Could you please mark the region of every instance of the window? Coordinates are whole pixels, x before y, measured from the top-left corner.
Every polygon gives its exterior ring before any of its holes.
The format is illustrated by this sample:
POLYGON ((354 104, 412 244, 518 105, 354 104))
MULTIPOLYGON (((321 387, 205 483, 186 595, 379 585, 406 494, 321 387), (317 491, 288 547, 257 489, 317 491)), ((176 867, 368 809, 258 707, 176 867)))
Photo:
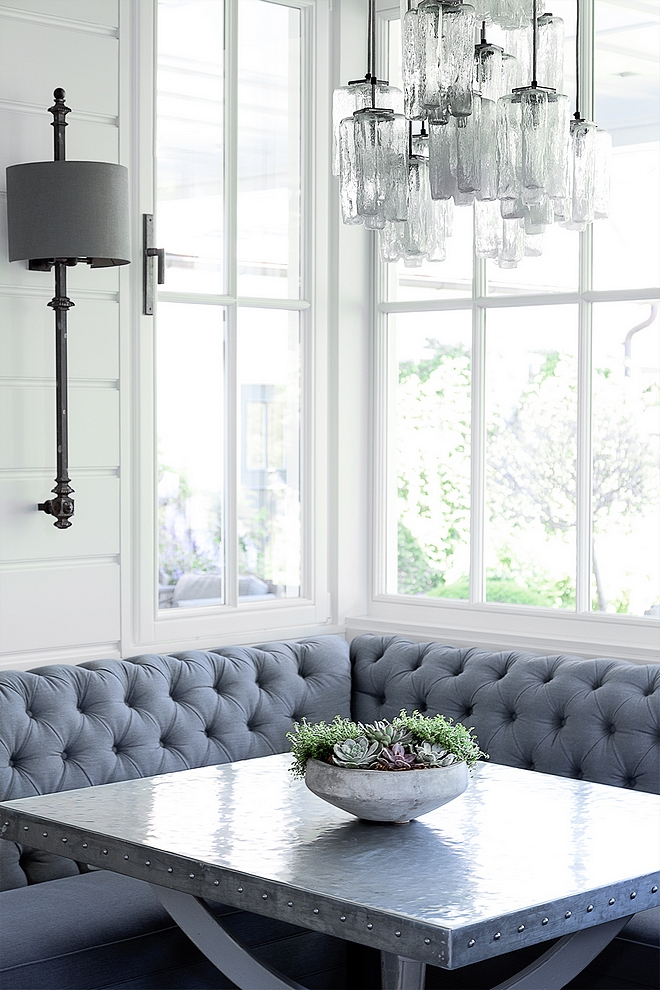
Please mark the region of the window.
MULTIPOLYGON (((387 503, 374 513, 378 521, 373 614, 396 621, 488 630, 530 631, 554 643, 599 637, 593 628, 574 624, 584 619, 635 615, 650 632, 660 613, 660 319, 658 315, 658 15, 648 6, 597 0, 582 18, 583 80, 594 72, 595 119, 614 137, 611 216, 578 234, 553 226, 547 233, 543 254, 507 271, 472 255, 472 208, 457 208, 446 261, 407 269, 404 264, 381 266, 377 304, 376 347, 378 455, 374 488, 387 503)), ((574 97, 575 3, 560 0, 551 9, 566 21, 565 92, 574 97)), ((391 80, 397 79, 400 35, 396 11, 387 22, 391 80)))
MULTIPOLYGON (((323 550, 323 522, 316 509, 318 468, 311 453, 320 439, 320 419, 310 384, 315 372, 316 351, 312 334, 323 340, 326 326, 315 310, 312 276, 315 241, 309 206, 314 194, 311 53, 318 31, 328 32, 326 3, 259 0, 154 0, 154 207, 157 241, 166 251, 165 283, 159 287, 155 319, 147 319, 140 391, 142 487, 139 642, 210 639, 254 629, 254 608, 269 610, 259 627, 280 630, 327 619, 326 577, 316 559, 323 550), (148 466, 154 468, 155 484, 147 485, 148 466), (148 431, 150 395, 154 411, 148 431)), ((319 102, 327 97, 325 85, 319 85, 319 102)))

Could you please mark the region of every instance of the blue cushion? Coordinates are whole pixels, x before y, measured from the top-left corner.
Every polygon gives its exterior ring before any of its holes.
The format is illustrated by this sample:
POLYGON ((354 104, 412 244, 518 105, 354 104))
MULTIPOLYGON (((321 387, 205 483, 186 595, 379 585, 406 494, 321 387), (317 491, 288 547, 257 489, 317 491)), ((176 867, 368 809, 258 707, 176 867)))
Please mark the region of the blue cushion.
MULTIPOLYGON (((99 871, 6 892, 2 896, 2 928, 3 946, 0 967, 0 989, 5 990, 88 990, 99 987, 184 988, 200 986, 210 990, 232 988, 232 984, 203 957, 160 905, 147 883, 104 871, 99 871)), ((345 985, 345 946, 342 941, 281 922, 214 904, 213 908, 236 938, 254 949, 257 956, 294 978, 318 987, 345 985)))

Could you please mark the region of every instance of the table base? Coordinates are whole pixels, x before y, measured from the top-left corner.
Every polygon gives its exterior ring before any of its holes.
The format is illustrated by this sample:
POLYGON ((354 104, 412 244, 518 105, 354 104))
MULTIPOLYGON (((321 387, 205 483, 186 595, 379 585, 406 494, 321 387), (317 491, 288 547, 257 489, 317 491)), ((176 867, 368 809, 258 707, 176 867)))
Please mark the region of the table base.
MULTIPOLYGON (((230 935, 220 920, 212 914, 202 898, 151 883, 153 891, 165 909, 202 953, 241 990, 306 990, 301 985, 257 960, 244 946, 230 935)), ((586 967, 609 943, 630 920, 628 916, 564 936, 531 964, 492 990, 560 990, 586 967)), ((424 990, 426 963, 382 951, 381 968, 383 990, 424 990)))

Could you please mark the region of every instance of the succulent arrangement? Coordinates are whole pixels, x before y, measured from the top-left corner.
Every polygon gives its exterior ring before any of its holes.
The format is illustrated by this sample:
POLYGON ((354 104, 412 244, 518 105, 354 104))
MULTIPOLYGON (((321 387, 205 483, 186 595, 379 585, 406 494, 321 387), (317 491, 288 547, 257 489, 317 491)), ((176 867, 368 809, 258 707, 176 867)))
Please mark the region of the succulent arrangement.
POLYGON ((293 764, 291 770, 295 777, 304 777, 307 760, 316 759, 344 768, 379 771, 407 771, 446 767, 454 763, 464 762, 471 768, 479 758, 484 756, 472 734, 473 730, 440 715, 427 717, 416 711, 410 715, 404 710, 391 721, 383 720, 364 724, 336 716, 332 723, 294 723, 293 731, 286 735, 292 743, 293 764))

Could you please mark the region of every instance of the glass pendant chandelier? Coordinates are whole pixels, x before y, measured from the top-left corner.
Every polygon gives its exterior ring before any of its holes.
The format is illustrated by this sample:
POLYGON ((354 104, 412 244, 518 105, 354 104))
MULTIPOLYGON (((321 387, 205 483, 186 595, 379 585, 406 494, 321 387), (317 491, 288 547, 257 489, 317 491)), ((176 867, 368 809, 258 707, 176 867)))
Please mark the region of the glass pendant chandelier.
POLYGON ((343 222, 379 230, 381 254, 385 262, 402 260, 407 267, 444 259, 455 206, 474 206, 475 255, 495 260, 500 267, 514 268, 522 258, 542 255, 544 232, 552 222, 577 231, 608 212, 610 136, 579 114, 579 64, 577 68, 576 112, 570 121, 569 98, 562 94, 563 78, 564 25, 562 19, 538 9, 540 0, 402 0, 403 92, 376 78, 375 63, 375 0, 369 0, 367 76, 335 91, 333 102, 333 169, 340 177, 343 222), (504 40, 501 46, 487 42, 486 27, 496 23, 504 40))
POLYGON ((338 171, 340 178, 340 195, 343 221, 348 224, 363 224, 371 229, 383 229, 388 221, 404 222, 408 216, 407 171, 407 148, 408 126, 403 114, 395 111, 395 99, 399 107, 403 96, 387 83, 378 81, 375 69, 375 0, 369 0, 368 47, 368 67, 364 82, 350 83, 334 93, 338 171), (382 105, 391 97, 391 106, 382 105), (351 115, 342 116, 346 109, 351 115))

